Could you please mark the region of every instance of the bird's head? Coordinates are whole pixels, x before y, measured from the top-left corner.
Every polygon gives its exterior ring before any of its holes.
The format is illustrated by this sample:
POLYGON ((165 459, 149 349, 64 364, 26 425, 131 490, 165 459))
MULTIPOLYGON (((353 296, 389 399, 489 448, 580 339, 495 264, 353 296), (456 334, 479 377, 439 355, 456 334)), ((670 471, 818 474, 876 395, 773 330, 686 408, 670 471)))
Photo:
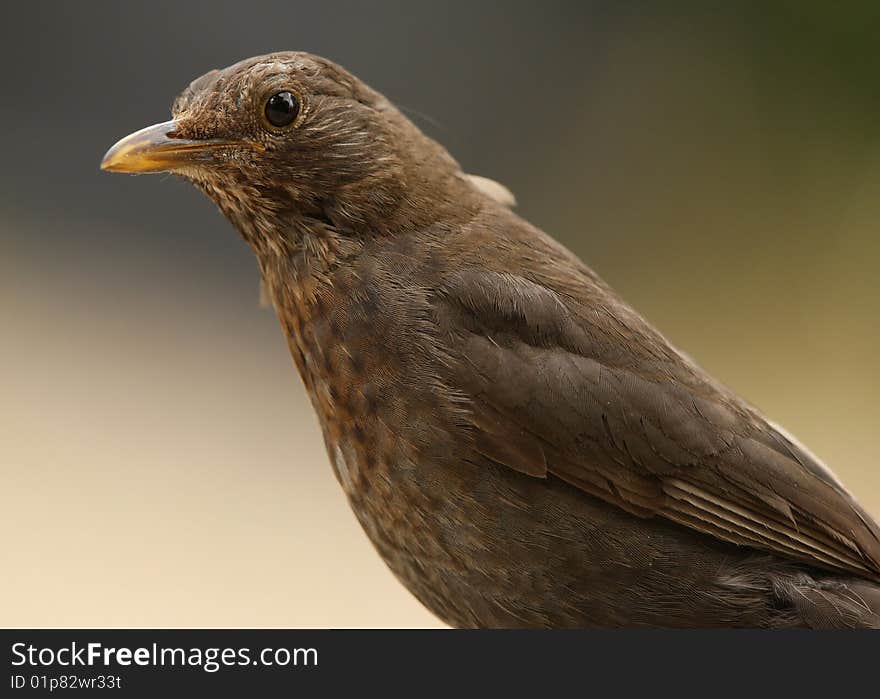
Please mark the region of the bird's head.
POLYGON ((353 232, 414 225, 456 194, 449 192, 459 178, 459 167, 443 148, 425 136, 384 97, 330 61, 301 52, 284 52, 248 59, 222 70, 214 70, 193 81, 173 103, 171 120, 142 129, 120 140, 106 154, 101 165, 104 170, 132 173, 171 172, 191 180, 212 198, 251 244, 277 248, 279 237, 296 238, 298 230, 320 225, 353 232))

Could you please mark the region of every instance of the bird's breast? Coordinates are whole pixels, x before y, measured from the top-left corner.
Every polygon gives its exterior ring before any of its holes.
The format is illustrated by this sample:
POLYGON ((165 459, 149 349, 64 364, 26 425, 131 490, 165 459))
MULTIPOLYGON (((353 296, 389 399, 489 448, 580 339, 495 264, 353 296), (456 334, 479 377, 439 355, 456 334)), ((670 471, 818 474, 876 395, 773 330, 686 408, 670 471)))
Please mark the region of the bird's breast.
POLYGON ((382 289, 366 286, 355 287, 336 280, 335 284, 309 289, 286 287, 281 295, 274 293, 276 309, 292 355, 320 422, 332 469, 367 534, 385 557, 417 555, 431 558, 449 556, 436 548, 436 527, 428 527, 425 519, 445 509, 440 483, 456 471, 448 465, 461 463, 458 451, 468 440, 457 431, 455 416, 451 414, 441 380, 430 358, 430 348, 419 344, 429 338, 407 314, 408 307, 382 289))

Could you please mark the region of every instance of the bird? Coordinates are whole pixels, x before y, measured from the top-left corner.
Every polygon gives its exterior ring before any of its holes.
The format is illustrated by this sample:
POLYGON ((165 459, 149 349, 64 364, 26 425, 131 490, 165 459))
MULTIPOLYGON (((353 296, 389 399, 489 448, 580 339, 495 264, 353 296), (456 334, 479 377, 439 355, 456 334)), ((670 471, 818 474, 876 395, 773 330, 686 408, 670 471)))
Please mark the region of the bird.
POLYGON ((417 599, 449 626, 467 628, 880 628, 880 528, 835 475, 801 443, 679 351, 571 251, 514 212, 511 192, 491 179, 466 174, 455 159, 383 96, 332 60, 293 50, 250 58, 195 79, 173 102, 170 120, 135 132, 114 144, 101 161, 103 170, 127 173, 167 172, 184 177, 215 202, 256 256, 264 292, 274 309, 320 424, 332 470, 363 530, 392 572, 417 599))

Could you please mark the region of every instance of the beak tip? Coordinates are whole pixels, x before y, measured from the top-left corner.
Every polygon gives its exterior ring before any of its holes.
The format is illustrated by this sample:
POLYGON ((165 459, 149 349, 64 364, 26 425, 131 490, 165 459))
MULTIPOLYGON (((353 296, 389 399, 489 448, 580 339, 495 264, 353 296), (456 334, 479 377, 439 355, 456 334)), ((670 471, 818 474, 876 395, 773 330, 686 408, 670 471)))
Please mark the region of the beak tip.
POLYGON ((104 155, 101 160, 99 166, 102 171, 111 172, 128 172, 132 170, 125 165, 126 157, 126 152, 131 150, 127 143, 123 143, 127 139, 123 139, 111 147, 104 155))
POLYGON ((99 164, 100 170, 107 172, 119 173, 134 172, 130 167, 126 167, 124 153, 120 153, 118 149, 114 146, 105 154, 99 164))

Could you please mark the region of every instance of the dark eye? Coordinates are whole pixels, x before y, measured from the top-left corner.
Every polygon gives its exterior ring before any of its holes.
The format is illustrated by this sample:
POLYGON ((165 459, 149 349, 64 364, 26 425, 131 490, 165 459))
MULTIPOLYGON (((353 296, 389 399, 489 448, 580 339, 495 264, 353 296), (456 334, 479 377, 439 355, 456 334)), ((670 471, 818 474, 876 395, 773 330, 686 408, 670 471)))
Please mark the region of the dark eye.
POLYGON ((298 115, 300 107, 299 102, 295 95, 287 91, 274 94, 267 102, 265 108, 265 116, 269 123, 277 127, 283 127, 292 123, 298 115))

